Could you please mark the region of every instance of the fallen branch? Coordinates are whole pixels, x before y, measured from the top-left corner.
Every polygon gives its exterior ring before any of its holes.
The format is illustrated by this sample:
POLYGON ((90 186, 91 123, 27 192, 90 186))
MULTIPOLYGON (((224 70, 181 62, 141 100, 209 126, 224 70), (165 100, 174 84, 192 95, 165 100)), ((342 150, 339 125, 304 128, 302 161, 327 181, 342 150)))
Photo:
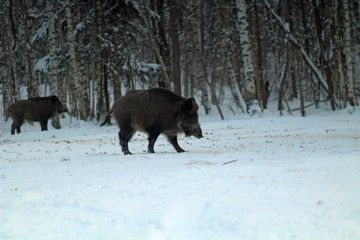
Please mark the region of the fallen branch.
MULTIPOLYGON (((310 107, 318 103, 324 102, 327 102, 329 100, 320 100, 322 101, 318 101, 317 103, 311 103, 303 107, 306 108, 310 107)), ((293 109, 289 109, 292 111, 297 111, 302 109, 300 108, 297 108, 293 109)))

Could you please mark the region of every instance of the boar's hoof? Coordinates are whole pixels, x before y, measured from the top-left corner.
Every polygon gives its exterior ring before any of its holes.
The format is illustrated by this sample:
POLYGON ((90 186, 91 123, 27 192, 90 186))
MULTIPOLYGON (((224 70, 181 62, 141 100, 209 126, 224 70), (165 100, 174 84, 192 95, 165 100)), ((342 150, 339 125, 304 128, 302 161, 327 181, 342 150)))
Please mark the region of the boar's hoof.
POLYGON ((149 148, 148 153, 155 153, 154 150, 150 150, 149 148))
POLYGON ((175 150, 179 153, 182 153, 186 151, 181 148, 178 149, 175 150))
POLYGON ((132 153, 128 150, 122 152, 126 155, 132 155, 132 153))

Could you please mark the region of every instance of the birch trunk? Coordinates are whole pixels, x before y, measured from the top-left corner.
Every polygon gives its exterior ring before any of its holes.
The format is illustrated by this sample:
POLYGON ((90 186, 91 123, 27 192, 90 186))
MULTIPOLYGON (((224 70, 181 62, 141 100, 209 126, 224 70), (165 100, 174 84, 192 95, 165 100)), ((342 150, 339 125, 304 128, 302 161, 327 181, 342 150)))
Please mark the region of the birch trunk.
POLYGON ((237 13, 238 23, 238 27, 240 35, 240 39, 242 55, 245 87, 244 92, 244 96, 247 107, 248 113, 251 107, 254 112, 259 111, 252 107, 257 105, 256 92, 256 81, 254 75, 253 53, 252 48, 249 37, 248 25, 248 21, 246 11, 246 5, 245 0, 236 0, 237 13))

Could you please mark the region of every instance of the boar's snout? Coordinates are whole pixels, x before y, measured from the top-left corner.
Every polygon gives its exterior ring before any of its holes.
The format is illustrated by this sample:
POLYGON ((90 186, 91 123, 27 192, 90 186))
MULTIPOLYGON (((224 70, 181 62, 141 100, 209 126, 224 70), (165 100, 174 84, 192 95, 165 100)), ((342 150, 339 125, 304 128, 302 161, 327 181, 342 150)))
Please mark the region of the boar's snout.
POLYGON ((203 137, 202 133, 202 129, 200 128, 196 129, 195 128, 194 135, 195 137, 199 138, 199 139, 203 137))
POLYGON ((184 128, 184 132, 186 137, 193 136, 195 136, 197 138, 201 138, 203 137, 202 133, 202 129, 199 127, 195 128, 184 128))
POLYGON ((58 113, 61 113, 68 112, 68 109, 66 104, 61 104, 61 106, 59 106, 58 111, 58 113))

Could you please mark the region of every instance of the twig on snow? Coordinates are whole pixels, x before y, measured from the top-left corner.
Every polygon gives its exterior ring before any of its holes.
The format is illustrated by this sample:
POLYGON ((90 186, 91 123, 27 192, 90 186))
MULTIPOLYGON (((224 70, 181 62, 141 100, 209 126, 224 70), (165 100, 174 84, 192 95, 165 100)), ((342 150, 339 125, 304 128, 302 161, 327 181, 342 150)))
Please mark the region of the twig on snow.
POLYGON ((236 160, 233 160, 223 163, 223 166, 227 164, 232 163, 238 161, 238 159, 234 159, 236 160))

